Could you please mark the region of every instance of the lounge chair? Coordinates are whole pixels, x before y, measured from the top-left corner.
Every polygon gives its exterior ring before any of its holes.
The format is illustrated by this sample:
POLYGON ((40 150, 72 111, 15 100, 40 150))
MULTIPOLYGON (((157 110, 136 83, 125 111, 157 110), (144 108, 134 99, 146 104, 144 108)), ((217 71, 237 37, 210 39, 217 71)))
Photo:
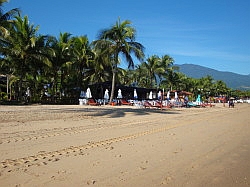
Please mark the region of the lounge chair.
POLYGON ((122 105, 133 105, 133 103, 128 102, 124 99, 121 99, 120 101, 122 105))
POLYGON ((152 108, 154 106, 152 104, 147 101, 143 101, 145 102, 143 104, 145 108, 152 108))
POLYGON ((164 106, 161 102, 157 101, 156 100, 155 106, 156 106, 163 109, 167 109, 172 108, 172 105, 171 104, 165 105, 164 106))
POLYGON ((203 103, 204 106, 207 107, 205 106, 211 107, 215 107, 215 104, 209 103, 203 103))
POLYGON ((203 103, 192 102, 188 102, 187 106, 190 107, 194 107, 198 108, 202 107, 206 107, 207 105, 203 103))
POLYGON ((198 105, 196 103, 192 102, 188 102, 187 105, 187 107, 197 107, 198 105))
POLYGON ((148 101, 144 101, 144 107, 147 108, 153 108, 166 109, 171 107, 169 106, 164 106, 159 102, 155 102, 155 105, 153 105, 149 102, 148 101))
POLYGON ((93 99, 88 99, 88 100, 87 104, 93 106, 100 106, 100 104, 93 99))

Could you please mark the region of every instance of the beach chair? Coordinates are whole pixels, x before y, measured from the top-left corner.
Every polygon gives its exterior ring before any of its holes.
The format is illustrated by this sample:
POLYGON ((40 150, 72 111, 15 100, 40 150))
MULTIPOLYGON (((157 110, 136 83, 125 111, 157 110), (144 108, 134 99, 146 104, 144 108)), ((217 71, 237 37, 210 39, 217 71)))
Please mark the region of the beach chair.
POLYGON ((145 108, 149 108, 153 106, 147 101, 144 101, 143 105, 145 108))
POLYGON ((144 107, 147 108, 160 108, 161 106, 160 105, 156 103, 156 105, 152 105, 150 102, 146 101, 144 101, 144 107))
POLYGON ((100 104, 93 99, 88 99, 88 100, 87 104, 93 106, 100 106, 100 104))
POLYGON ((155 106, 162 109, 168 109, 172 108, 172 105, 171 104, 165 105, 164 106, 161 102, 157 101, 156 100, 155 106))
POLYGON ((211 103, 203 103, 203 106, 206 107, 215 107, 215 105, 211 103))
POLYGON ((121 99, 120 101, 122 105, 133 105, 133 103, 128 102, 124 99, 121 99))
POLYGON ((188 102, 187 106, 190 107, 194 107, 199 108, 203 107, 203 108, 207 106, 205 103, 200 103, 192 102, 188 102))
POLYGON ((188 102, 187 105, 187 107, 197 107, 197 104, 193 102, 188 102))

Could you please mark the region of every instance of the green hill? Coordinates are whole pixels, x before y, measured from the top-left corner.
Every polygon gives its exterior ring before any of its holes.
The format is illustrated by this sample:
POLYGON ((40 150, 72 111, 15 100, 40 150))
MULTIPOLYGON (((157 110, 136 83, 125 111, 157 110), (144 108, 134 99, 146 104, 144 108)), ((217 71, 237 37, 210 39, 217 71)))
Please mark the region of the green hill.
POLYGON ((250 75, 242 75, 231 72, 226 72, 220 71, 205 67, 197 65, 191 64, 184 64, 180 65, 176 65, 176 66, 180 67, 179 72, 183 73, 189 77, 195 78, 199 78, 204 77, 208 75, 212 77, 216 80, 221 80, 226 83, 227 86, 233 89, 246 90, 250 90, 250 75))

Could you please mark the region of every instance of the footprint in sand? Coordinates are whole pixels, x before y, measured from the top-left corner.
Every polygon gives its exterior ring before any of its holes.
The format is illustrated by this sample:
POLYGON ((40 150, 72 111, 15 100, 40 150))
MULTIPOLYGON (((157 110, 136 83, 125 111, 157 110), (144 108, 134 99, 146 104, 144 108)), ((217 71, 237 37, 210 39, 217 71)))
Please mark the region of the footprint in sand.
POLYGON ((108 150, 113 150, 115 148, 112 146, 105 148, 108 150))
POLYGON ((88 182, 87 180, 87 185, 95 184, 97 182, 94 180, 89 180, 88 182))
POLYGON ((142 170, 146 170, 148 168, 140 166, 139 169, 142 170))
POLYGON ((167 178, 166 176, 162 182, 162 184, 168 184, 174 179, 170 176, 167 176, 167 178))

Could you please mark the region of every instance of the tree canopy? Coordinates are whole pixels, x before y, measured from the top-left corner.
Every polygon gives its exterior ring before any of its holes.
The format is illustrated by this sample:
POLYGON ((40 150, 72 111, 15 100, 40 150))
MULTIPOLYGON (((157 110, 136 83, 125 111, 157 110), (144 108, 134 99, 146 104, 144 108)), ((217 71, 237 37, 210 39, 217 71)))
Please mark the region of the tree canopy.
POLYGON ((86 35, 78 36, 72 36, 69 32, 59 33, 58 37, 54 36, 39 34, 39 26, 29 23, 28 15, 21 18, 19 9, 14 9, 4 13, 2 9, 2 4, 7 0, 0 0, 0 75, 7 76, 7 85, 4 81, 0 82, 0 86, 1 100, 6 100, 15 99, 21 101, 23 100, 24 92, 27 87, 31 88, 33 102, 40 102, 45 93, 48 93, 56 98, 78 98, 80 90, 85 90, 91 84, 109 81, 112 83, 110 102, 114 97, 114 92, 116 84, 122 84, 128 86, 136 86, 145 88, 173 90, 185 90, 196 94, 201 93, 205 96, 214 96, 222 94, 237 93, 227 87, 224 82, 214 80, 209 76, 198 79, 191 78, 179 72, 177 67, 174 64, 174 59, 170 56, 166 54, 160 57, 153 54, 145 59, 144 51, 145 47, 140 42, 136 41, 136 31, 129 20, 122 21, 118 19, 113 26, 100 31, 97 40, 90 42, 86 35), (120 66, 121 61, 127 62, 127 67, 125 69, 120 66), (136 65, 134 59, 140 60, 136 65))

